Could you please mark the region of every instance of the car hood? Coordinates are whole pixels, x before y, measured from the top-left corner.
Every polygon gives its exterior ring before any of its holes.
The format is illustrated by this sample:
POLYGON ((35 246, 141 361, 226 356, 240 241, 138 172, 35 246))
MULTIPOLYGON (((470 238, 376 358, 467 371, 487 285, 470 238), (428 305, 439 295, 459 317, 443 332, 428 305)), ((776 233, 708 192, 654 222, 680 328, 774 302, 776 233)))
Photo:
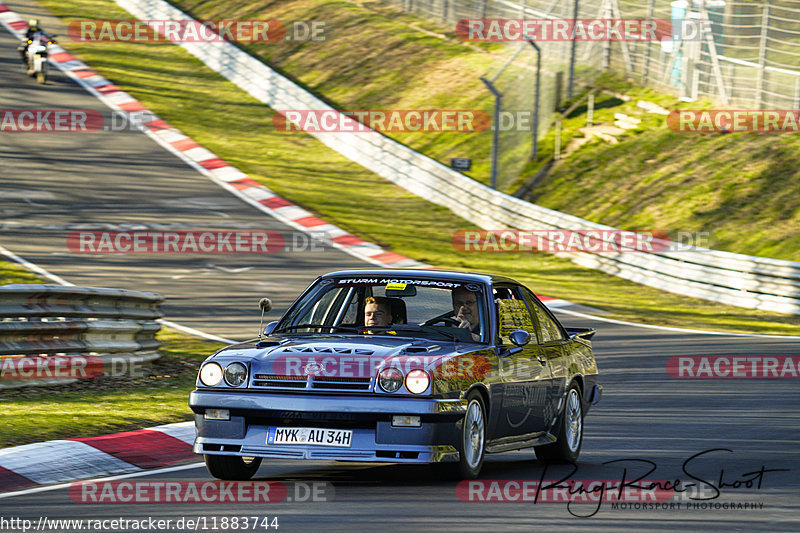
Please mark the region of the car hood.
POLYGON ((406 371, 411 368, 431 369, 450 357, 474 349, 474 345, 421 339, 385 336, 333 336, 316 336, 312 339, 293 337, 270 337, 262 341, 259 348, 256 341, 232 346, 218 353, 215 357, 249 361, 252 373, 305 377, 310 373, 342 377, 371 377, 379 367, 396 366, 406 371), (273 346, 263 346, 269 343, 273 346))

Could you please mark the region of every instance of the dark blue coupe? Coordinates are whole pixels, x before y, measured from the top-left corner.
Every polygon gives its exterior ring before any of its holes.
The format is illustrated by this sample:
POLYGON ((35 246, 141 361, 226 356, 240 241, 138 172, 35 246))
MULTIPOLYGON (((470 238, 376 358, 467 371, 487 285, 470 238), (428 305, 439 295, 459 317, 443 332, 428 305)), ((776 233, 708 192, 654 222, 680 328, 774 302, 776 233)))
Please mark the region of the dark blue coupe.
POLYGON ((204 455, 209 473, 220 479, 239 480, 252 478, 264 458, 410 463, 447 462, 464 478, 478 477, 485 454, 532 447, 540 461, 576 463, 581 449, 584 415, 602 396, 591 346, 592 329, 565 329, 531 290, 504 276, 424 270, 354 270, 329 273, 315 280, 280 319, 267 325, 261 338, 222 349, 203 362, 189 404, 195 415, 197 434, 193 451, 204 455))

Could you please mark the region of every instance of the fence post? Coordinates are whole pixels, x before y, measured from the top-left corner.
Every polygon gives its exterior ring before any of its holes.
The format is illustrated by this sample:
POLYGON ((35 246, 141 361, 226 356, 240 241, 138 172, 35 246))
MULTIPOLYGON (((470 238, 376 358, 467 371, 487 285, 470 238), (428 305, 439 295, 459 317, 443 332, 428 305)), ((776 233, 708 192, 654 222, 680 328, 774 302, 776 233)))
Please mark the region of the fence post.
POLYGON ((554 111, 558 111, 562 108, 563 92, 563 71, 558 71, 555 76, 554 91, 554 111))
POLYGON ((449 0, 443 0, 442 23, 446 23, 448 19, 447 17, 448 15, 449 0))
POLYGON ((793 102, 793 109, 797 110, 800 109, 800 74, 795 79, 794 99, 793 102))
MULTIPOLYGON (((642 81, 643 84, 647 83, 647 79, 649 74, 650 59, 651 49, 653 42, 649 41, 645 41, 644 44, 646 51, 645 58, 645 62, 643 70, 642 81)), ((648 20, 652 21, 654 14, 654 8, 655 0, 649 0, 648 13, 648 20)))
POLYGON ((556 122, 555 136, 554 147, 554 154, 553 159, 557 161, 560 159, 561 143, 561 134, 562 126, 561 117, 559 116, 556 122))
MULTIPOLYGON (((576 51, 576 36, 573 27, 573 37, 571 43, 568 89, 568 98, 573 99, 574 74, 576 51)), ((573 15, 573 21, 578 18, 579 0, 574 0, 573 15)))
POLYGON ((765 74, 766 60, 766 43, 768 30, 769 14, 769 4, 765 2, 762 11, 761 32, 759 50, 759 67, 756 88, 756 94, 755 109, 761 109, 763 102, 763 90, 765 74))
POLYGON ((593 118, 594 106, 595 96, 593 91, 588 94, 587 111, 587 126, 593 126, 593 118))
POLYGON ((540 94, 540 81, 541 59, 541 49, 531 40, 527 41, 534 47, 537 53, 537 64, 535 90, 534 116, 533 125, 533 143, 531 159, 534 160, 538 157, 538 136, 539 116, 540 94))
POLYGON ((491 82, 483 77, 479 78, 495 97, 494 115, 493 122, 493 139, 491 155, 491 188, 497 190, 497 169, 499 142, 500 118, 501 102, 502 94, 495 88, 491 82))

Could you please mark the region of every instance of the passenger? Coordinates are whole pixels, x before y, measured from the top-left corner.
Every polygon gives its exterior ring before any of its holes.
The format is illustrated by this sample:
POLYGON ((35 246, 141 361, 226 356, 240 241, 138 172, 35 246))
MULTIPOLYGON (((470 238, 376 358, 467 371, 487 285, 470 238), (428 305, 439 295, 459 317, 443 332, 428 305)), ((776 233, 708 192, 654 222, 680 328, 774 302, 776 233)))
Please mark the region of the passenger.
POLYGON ((364 320, 365 326, 384 327, 388 327, 392 322, 392 315, 391 300, 384 297, 374 297, 370 296, 365 299, 364 320))

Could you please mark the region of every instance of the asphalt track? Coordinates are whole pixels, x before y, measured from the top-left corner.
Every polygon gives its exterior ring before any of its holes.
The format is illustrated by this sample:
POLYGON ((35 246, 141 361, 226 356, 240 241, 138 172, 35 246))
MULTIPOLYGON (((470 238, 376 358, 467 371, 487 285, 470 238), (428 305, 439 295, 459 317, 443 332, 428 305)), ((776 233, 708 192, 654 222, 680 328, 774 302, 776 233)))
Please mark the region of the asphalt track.
MULTIPOLYGON (((800 396, 796 379, 673 379, 664 370, 669 357, 680 355, 800 355, 797 340, 716 336, 652 330, 563 316, 565 324, 598 327, 594 344, 605 390, 603 401, 588 415, 580 465, 572 480, 627 480, 645 473, 643 459, 657 465, 647 479, 693 481, 681 468, 696 453, 721 448, 689 463, 688 471, 708 482, 699 497, 711 495, 710 483, 751 479, 760 468, 787 470, 763 473, 760 486, 723 487, 718 498, 705 501, 672 500, 680 509, 615 508, 606 501, 592 517, 574 517, 592 513, 596 504, 463 502, 456 495, 456 483, 442 480, 428 467, 314 462, 268 461, 260 468, 258 480, 325 482, 335 487, 328 501, 263 504, 80 504, 71 500, 65 488, 0 499, 0 517, 41 518, 182 518, 213 517, 278 516, 281 531, 524 531, 566 529, 605 531, 633 530, 682 531, 800 531, 800 431, 800 396), (724 509, 721 503, 763 504, 761 509, 724 509), (687 502, 708 506, 687 509, 687 502)), ((109 228, 174 224, 189 228, 288 229, 218 188, 143 135, 135 132, 101 132, 93 134, 0 134, 0 245, 76 284, 151 290, 167 295, 167 319, 233 339, 249 337, 257 328, 256 300, 265 294, 276 301, 276 316, 318 272, 365 265, 336 250, 253 256, 220 255, 208 256, 94 255, 69 253, 65 236, 74 229, 105 225, 109 228)), ((13 42, 6 33, 0 33, 0 108, 95 109, 108 113, 98 102, 54 71, 52 82, 43 88, 22 74, 13 42)), ((567 473, 565 467, 545 469, 529 450, 489 457, 481 479, 555 480, 567 473)), ((204 468, 154 473, 139 480, 208 480, 204 468)))

